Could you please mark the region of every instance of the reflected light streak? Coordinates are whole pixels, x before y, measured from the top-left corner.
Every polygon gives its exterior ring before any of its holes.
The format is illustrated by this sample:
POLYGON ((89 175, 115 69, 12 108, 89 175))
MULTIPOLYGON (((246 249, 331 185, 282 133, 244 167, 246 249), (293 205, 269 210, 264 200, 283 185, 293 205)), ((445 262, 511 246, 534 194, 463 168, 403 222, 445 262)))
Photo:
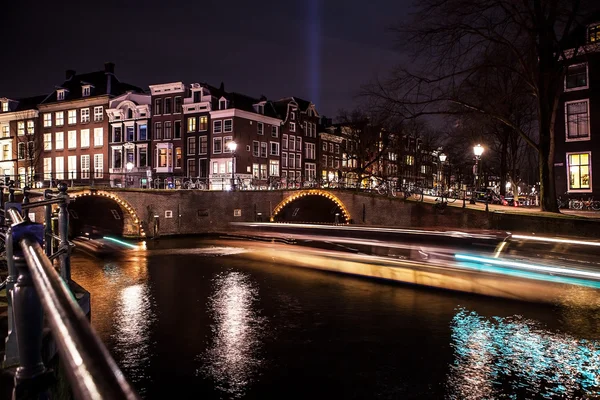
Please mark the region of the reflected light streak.
POLYGON ((152 310, 152 298, 147 284, 137 284, 124 288, 121 292, 119 304, 119 308, 116 312, 115 322, 116 326, 115 332, 113 338, 116 342, 115 351, 121 354, 120 358, 127 373, 131 377, 133 382, 135 382, 145 377, 145 371, 149 363, 150 349, 151 344, 150 339, 151 325, 154 320, 154 314, 152 310))
POLYGON ((546 237, 533 236, 521 235, 512 235, 512 238, 517 239, 529 240, 536 241, 540 241, 558 243, 569 244, 584 245, 600 247, 600 242, 586 241, 575 240, 569 239, 554 238, 546 237))
POLYGON ((208 304, 215 322, 212 328, 213 336, 213 342, 204 356, 202 361, 204 365, 198 372, 206 375, 215 380, 218 389, 233 397, 242 397, 245 393, 246 388, 251 384, 261 362, 257 354, 261 343, 263 327, 265 322, 257 313, 255 304, 258 299, 258 290, 252 283, 247 275, 239 272, 230 271, 219 275, 215 278, 215 291, 208 304))
POLYGON ((455 351, 455 359, 450 368, 448 380, 451 398, 470 399, 493 398, 586 398, 600 395, 600 345, 596 342, 576 339, 565 334, 550 332, 519 316, 506 318, 496 317, 490 320, 461 308, 452 320, 452 340, 451 344, 455 351))

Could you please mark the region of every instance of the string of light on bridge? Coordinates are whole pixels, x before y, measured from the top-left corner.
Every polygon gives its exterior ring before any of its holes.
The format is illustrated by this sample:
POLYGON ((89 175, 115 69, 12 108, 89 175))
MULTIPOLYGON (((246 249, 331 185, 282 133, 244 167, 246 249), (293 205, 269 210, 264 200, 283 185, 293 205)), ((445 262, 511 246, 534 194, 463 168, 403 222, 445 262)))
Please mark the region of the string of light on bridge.
POLYGON ((122 208, 126 210, 133 219, 134 224, 139 228, 140 236, 145 237, 146 235, 141 222, 137 215, 134 208, 126 201, 115 195, 111 193, 103 191, 88 191, 81 193, 74 193, 69 196, 74 199, 79 197, 90 196, 101 196, 112 199, 119 204, 122 208))
POLYGON ((344 224, 348 224, 351 219, 348 211, 344 205, 338 197, 334 195, 327 191, 315 189, 311 189, 297 193, 285 199, 276 206, 273 211, 273 214, 270 220, 273 222, 275 218, 281 211, 285 206, 301 197, 313 195, 321 196, 326 198, 332 201, 340 208, 342 216, 344 219, 344 224))

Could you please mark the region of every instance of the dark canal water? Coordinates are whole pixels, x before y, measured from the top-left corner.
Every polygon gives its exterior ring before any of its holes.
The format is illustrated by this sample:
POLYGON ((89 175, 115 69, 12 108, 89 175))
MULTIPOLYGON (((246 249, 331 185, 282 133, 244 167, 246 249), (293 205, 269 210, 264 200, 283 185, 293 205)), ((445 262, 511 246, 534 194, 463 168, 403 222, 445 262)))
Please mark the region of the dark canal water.
POLYGON ((535 305, 364 279, 280 265, 277 260, 252 258, 252 243, 208 242, 197 239, 178 239, 149 244, 147 250, 134 250, 115 260, 99 260, 77 253, 72 260, 73 278, 92 293, 92 323, 118 363, 144 399, 182 398, 203 399, 255 398, 356 399, 459 399, 590 398, 600 395, 600 306, 591 304, 589 309, 535 305))

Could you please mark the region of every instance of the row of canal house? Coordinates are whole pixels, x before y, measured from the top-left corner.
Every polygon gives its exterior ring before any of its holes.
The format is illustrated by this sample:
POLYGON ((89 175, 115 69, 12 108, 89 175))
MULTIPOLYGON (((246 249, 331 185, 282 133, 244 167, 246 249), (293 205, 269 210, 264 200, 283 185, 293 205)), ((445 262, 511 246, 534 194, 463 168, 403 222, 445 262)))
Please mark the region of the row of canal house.
POLYGON ((177 188, 191 179, 200 180, 214 189, 229 189, 233 180, 236 184, 255 187, 296 184, 302 180, 315 179, 317 168, 316 150, 319 115, 313 103, 294 97, 274 101, 226 91, 223 84, 218 88, 202 83, 185 84, 181 82, 150 85, 149 91, 118 80, 113 63, 106 63, 104 70, 81 74, 67 69, 64 81, 48 94, 19 100, 0 98, 0 173, 25 185, 43 187, 65 180, 74 185, 177 188), (235 152, 229 143, 236 143, 235 152))
POLYGON ((263 98, 254 98, 238 93, 225 91, 223 83, 219 88, 203 83, 194 83, 188 86, 180 82, 150 85, 151 96, 154 161, 154 178, 156 182, 164 182, 167 187, 178 186, 190 180, 206 182, 213 189, 229 189, 233 180, 236 185, 248 187, 271 187, 282 184, 288 185, 308 179, 314 179, 316 175, 316 146, 319 115, 312 103, 293 97, 274 101, 263 98))

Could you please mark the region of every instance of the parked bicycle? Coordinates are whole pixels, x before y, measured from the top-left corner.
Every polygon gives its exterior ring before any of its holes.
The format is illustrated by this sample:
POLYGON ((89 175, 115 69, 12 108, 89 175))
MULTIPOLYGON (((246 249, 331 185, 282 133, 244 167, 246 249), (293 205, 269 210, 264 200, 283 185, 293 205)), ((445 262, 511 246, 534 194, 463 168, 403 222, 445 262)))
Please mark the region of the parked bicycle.
POLYGON ((190 177, 185 179, 182 185, 184 189, 192 189, 205 190, 206 188, 206 183, 199 177, 194 178, 190 177))
POLYGON ((594 201, 592 197, 587 200, 581 199, 580 200, 574 199, 571 200, 570 207, 576 210, 588 210, 599 211, 600 209, 600 201, 595 200, 594 201))
POLYGON ((384 181, 375 188, 378 194, 383 195, 390 195, 394 197, 396 196, 396 188, 395 188, 393 183, 386 181, 384 181))

